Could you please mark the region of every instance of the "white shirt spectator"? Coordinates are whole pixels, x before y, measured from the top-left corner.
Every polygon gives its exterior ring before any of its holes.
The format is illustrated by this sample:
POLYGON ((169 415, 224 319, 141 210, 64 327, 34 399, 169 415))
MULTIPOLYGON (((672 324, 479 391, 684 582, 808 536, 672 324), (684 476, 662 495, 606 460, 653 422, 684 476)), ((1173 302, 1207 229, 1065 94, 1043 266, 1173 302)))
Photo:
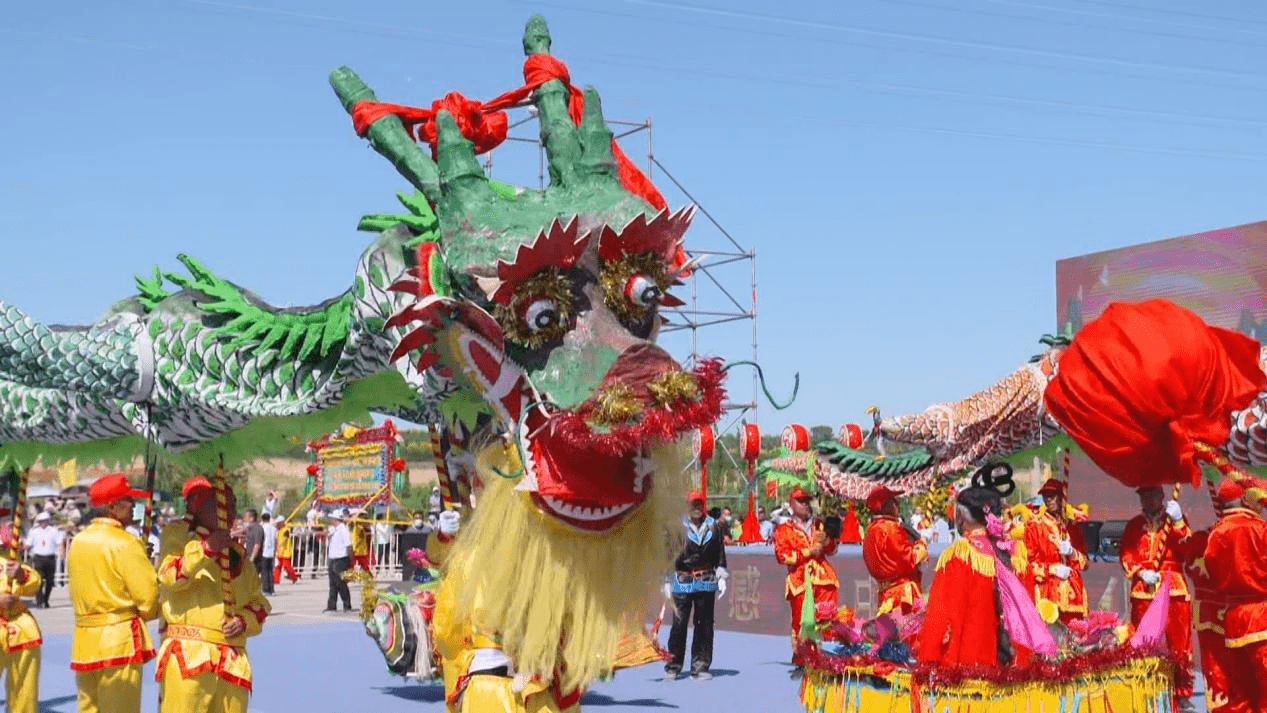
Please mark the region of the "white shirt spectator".
POLYGON ((306 520, 309 527, 315 527, 319 522, 321 516, 321 512, 318 508, 314 506, 306 513, 306 520))
POLYGON ((274 494, 270 492, 266 498, 261 509, 261 514, 267 513, 272 517, 276 517, 278 505, 278 500, 274 494))
POLYGON ((391 541, 393 528, 389 523, 380 521, 374 524, 374 541, 376 545, 388 545, 391 541))
POLYGON ((430 511, 436 511, 440 510, 442 503, 442 499, 441 494, 438 488, 434 488, 429 499, 430 511))
POLYGON ((351 545, 351 537, 349 529, 341 520, 338 524, 329 528, 328 543, 328 559, 335 559, 344 558, 348 557, 351 545))
POLYGON ((261 552, 261 557, 269 559, 274 558, 276 554, 277 538, 277 529, 271 521, 262 523, 262 527, 264 534, 263 542, 261 552))
POLYGON ((26 545, 32 556, 56 556, 62 540, 62 531, 46 520, 31 529, 26 538, 26 545))

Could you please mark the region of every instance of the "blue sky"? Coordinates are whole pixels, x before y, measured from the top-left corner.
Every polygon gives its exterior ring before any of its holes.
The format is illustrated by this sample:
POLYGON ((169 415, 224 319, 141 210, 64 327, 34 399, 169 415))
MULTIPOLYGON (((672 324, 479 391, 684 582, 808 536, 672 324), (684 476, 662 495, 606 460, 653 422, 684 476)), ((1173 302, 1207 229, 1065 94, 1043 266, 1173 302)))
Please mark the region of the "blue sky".
MULTIPOLYGON (((609 119, 654 119, 654 154, 739 242, 757 252, 760 358, 777 396, 801 373, 801 396, 788 411, 760 410, 765 432, 792 422, 838 424, 862 419, 871 403, 897 414, 965 395, 1007 374, 1039 349, 1037 338, 1055 327, 1054 263, 1059 258, 1267 218, 1263 196, 1267 9, 1254 3, 1121 0, 859 0, 849 3, 760 3, 747 0, 666 0, 443 3, 309 0, 96 0, 16 5, 0 19, 0 58, 8 109, 0 114, 4 261, 0 261, 0 297, 51 323, 84 324, 134 289, 131 276, 177 265, 183 251, 278 306, 312 304, 345 290, 369 236, 354 230, 360 214, 393 209, 405 182, 358 138, 325 81, 329 70, 345 64, 357 70, 385 101, 424 105, 453 89, 484 100, 521 83, 521 28, 538 11, 550 20, 555 54, 569 64, 574 82, 598 87, 609 119)), ((736 359, 749 357, 750 325, 739 323, 700 332, 700 350, 736 359)), ((513 146, 495 154, 495 178, 535 185, 536 157, 513 146)), ((722 247, 701 216, 687 240, 696 247, 722 247)), ((748 293, 747 266, 718 272, 739 296, 748 293)), ((645 163, 645 139, 632 136, 626 150, 645 163)), ((748 377, 733 381, 736 399, 750 399, 748 377)), ((656 175, 672 205, 688 200, 656 175)))

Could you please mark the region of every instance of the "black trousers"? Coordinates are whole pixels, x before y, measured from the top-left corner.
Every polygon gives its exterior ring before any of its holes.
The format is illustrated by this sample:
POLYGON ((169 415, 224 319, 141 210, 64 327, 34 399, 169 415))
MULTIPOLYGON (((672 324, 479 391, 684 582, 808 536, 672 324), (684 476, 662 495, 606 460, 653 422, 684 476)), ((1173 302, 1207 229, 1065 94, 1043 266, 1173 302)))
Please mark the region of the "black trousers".
POLYGON ((692 673, 708 671, 712 662, 714 630, 714 611, 717 592, 704 591, 672 595, 675 609, 674 618, 670 633, 668 649, 673 658, 664 666, 667 672, 678 672, 682 670, 685 654, 688 618, 693 614, 694 633, 691 650, 691 665, 690 669, 692 673))
POLYGON ((36 596, 36 606, 43 606, 48 604, 50 595, 53 588, 56 575, 56 567, 57 559, 55 555, 32 555, 31 560, 31 566, 40 574, 42 581, 36 596))
POLYGON ((275 559, 271 557, 259 557, 256 562, 256 567, 260 577, 262 586, 262 592, 269 594, 274 593, 274 588, 273 571, 275 563, 275 559))
POLYGON ((350 557, 342 557, 328 560, 329 592, 326 609, 336 609, 337 599, 341 599, 345 610, 351 609, 351 599, 348 583, 342 579, 342 574, 350 568, 350 557))

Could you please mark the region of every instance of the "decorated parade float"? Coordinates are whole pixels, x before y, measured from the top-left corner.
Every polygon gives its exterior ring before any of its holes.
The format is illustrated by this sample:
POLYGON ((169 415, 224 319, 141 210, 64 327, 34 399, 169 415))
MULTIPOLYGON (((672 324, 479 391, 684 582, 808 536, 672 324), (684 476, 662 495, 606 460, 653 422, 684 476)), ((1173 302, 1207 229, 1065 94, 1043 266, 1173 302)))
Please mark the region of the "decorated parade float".
MULTIPOLYGON (((1108 475, 1130 488, 1169 484, 1199 484, 1208 466, 1207 478, 1231 478, 1261 503, 1267 495, 1241 467, 1267 464, 1267 378, 1262 369, 1265 354, 1254 339, 1206 324, 1190 311, 1164 300, 1113 305, 1076 335, 1043 338, 1048 350, 1002 381, 961 401, 934 405, 917 415, 875 418, 869 435, 856 426, 846 426, 837 440, 792 453, 772 465, 785 472, 811 472, 823 494, 843 500, 863 498, 880 484, 910 496, 944 486, 973 467, 1036 446, 1063 431, 1108 475), (884 453, 885 444, 899 444, 895 458, 884 453), (861 450, 868 439, 882 454, 861 450)), ((1046 710, 1051 711, 1170 711, 1176 679, 1192 675, 1187 663, 1170 658, 1161 635, 1168 584, 1135 631, 1110 612, 1094 612, 1065 626, 1043 616, 1055 647, 1018 665, 941 667, 920 662, 911 646, 923 612, 906 619, 889 613, 867 622, 853 622, 850 612, 819 612, 818 640, 803 642, 809 663, 800 692, 809 711, 901 710, 928 711, 1046 710)), ((986 467, 975 476, 988 485, 1001 485, 986 467)))
POLYGON ((524 85, 483 104, 452 92, 426 109, 382 103, 350 68, 335 69, 330 81, 359 134, 412 185, 400 213, 365 216, 359 227, 376 234, 357 267, 349 290, 313 308, 274 308, 184 255, 186 273, 159 271, 137 280, 138 294, 114 305, 92 326, 51 328, 0 302, 0 457, 19 464, 37 459, 121 462, 147 451, 209 469, 223 452, 230 465, 282 435, 327 433, 369 410, 434 426, 452 478, 466 483, 447 492, 445 508, 460 512, 460 530, 434 552, 446 575, 431 592, 430 645, 418 643, 419 621, 372 607, 368 617, 383 629, 389 663, 403 672, 429 673, 405 662, 408 647, 433 649, 443 671, 449 709, 471 711, 574 710, 588 685, 613 671, 628 633, 641 631, 646 601, 673 557, 663 535, 679 520, 687 484, 682 438, 717 419, 722 412, 724 368, 718 359, 682 366, 655 344, 663 306, 679 304, 667 293, 690 269, 681 243, 694 209, 673 209, 615 145, 596 91, 572 85, 566 66, 549 54, 551 39, 544 20, 534 16, 524 31, 524 85), (531 106, 539 119, 550 185, 541 191, 489 180, 475 156, 506 138, 506 107, 531 106), (473 664, 491 675, 470 677, 473 664))

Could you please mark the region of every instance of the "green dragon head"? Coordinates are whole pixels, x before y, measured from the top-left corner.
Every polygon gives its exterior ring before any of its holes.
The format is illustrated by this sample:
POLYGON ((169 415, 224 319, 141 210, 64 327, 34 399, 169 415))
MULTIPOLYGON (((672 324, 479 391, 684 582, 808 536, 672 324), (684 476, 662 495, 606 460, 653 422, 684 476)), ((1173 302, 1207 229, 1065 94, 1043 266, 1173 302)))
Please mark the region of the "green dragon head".
MULTIPOLYGON (((647 498, 652 467, 646 451, 653 443, 670 441, 719 417, 723 395, 719 363, 703 362, 689 373, 654 343, 662 320, 658 312, 663 305, 681 304, 666 294, 684 270, 681 243, 694 211, 658 209, 630 188, 594 89, 578 91, 565 84, 566 75, 543 82, 530 92, 539 120, 552 184, 542 191, 511 188, 488 180, 477 161, 475 145, 458 126, 473 120, 440 108, 424 133, 435 138, 432 157, 421 150, 395 111, 382 112, 362 124, 362 133, 420 190, 434 210, 439 229, 418 245, 416 264, 392 288, 416 298, 390 318, 386 326, 408 328, 392 357, 411 360, 419 372, 452 381, 460 391, 478 394, 492 417, 480 430, 515 444, 522 468, 505 476, 519 479, 516 488, 544 514, 580 531, 603 532, 620 523, 647 498)), ((354 118, 380 106, 367 86, 347 68, 332 72, 331 83, 354 118)), ((550 37, 543 19, 534 16, 526 28, 523 44, 530 64, 548 65, 550 37)))

